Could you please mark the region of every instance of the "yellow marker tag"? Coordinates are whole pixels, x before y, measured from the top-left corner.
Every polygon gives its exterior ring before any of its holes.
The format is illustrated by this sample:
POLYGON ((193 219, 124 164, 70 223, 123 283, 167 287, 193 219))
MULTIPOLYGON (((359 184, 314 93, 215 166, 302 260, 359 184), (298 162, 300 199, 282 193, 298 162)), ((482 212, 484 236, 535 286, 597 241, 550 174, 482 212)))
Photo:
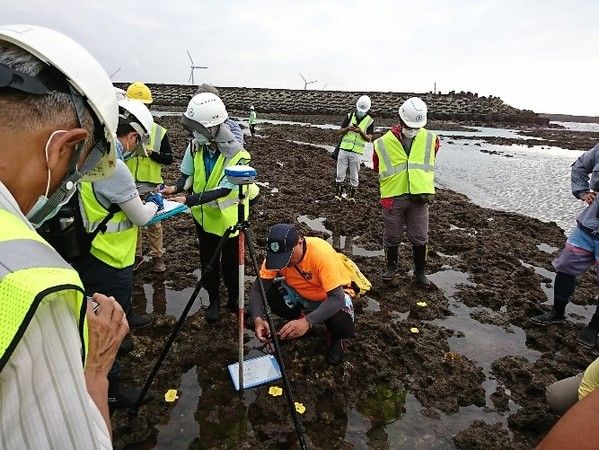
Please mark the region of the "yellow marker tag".
POLYGON ((415 304, 419 307, 426 307, 427 305, 427 303, 423 301, 420 301, 415 304))
POLYGON ((296 411, 300 414, 302 414, 304 413, 306 409, 304 405, 301 403, 297 402, 293 403, 295 404, 296 411))
POLYGON ((281 388, 277 386, 271 386, 269 389, 268 393, 272 396, 281 396, 283 392, 282 388, 281 388))
POLYGON ((175 389, 169 389, 165 394, 165 396, 164 397, 166 402, 173 402, 180 397, 177 394, 177 390, 175 389))
POLYGON ((410 328, 410 332, 416 334, 420 333, 419 332, 419 329, 415 327, 411 327, 413 328, 410 328))

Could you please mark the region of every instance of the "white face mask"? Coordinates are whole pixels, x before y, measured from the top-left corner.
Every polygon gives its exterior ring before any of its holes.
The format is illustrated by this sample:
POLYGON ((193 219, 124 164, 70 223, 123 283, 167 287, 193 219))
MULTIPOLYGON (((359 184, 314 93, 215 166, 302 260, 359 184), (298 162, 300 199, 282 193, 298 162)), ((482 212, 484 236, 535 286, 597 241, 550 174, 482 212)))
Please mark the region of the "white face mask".
POLYGON ((193 137, 193 141, 198 145, 206 145, 210 143, 210 140, 205 136, 201 133, 198 131, 194 130, 192 131, 193 137))
POLYGON ((76 189, 70 189, 64 199, 51 211, 44 217, 35 222, 31 222, 31 218, 35 216, 35 214, 43 208, 49 200, 48 195, 51 182, 51 171, 48 166, 48 146, 54 136, 58 133, 66 132, 68 130, 55 130, 49 137, 45 146, 45 156, 48 169, 47 170, 48 178, 45 193, 39 197, 37 201, 26 215, 34 227, 37 228, 43 224, 43 222, 53 217, 58 211, 72 196, 76 189))
POLYGON ((356 116, 361 119, 362 118, 366 115, 366 112, 362 112, 358 110, 357 112, 356 110, 356 116))
POLYGON ((401 131, 404 136, 411 139, 412 138, 414 138, 417 134, 419 130, 420 129, 407 128, 403 127, 401 131))

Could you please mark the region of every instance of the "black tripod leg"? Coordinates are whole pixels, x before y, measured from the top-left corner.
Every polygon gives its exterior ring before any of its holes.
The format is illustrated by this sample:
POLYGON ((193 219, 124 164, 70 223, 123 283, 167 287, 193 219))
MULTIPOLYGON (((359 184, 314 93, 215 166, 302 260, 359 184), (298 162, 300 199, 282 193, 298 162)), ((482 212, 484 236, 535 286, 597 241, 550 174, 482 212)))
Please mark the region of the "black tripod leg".
POLYGON ((279 340, 271 318, 270 311, 268 304, 264 287, 261 279, 259 275, 259 267, 257 261, 251 232, 248 228, 246 231, 246 241, 253 266, 256 273, 256 278, 259 285, 261 295, 264 308, 264 313, 271 331, 271 336, 275 350, 275 355, 280 367, 287 401, 298 439, 299 444, 301 449, 307 449, 304 436, 304 432, 295 407, 295 402, 293 394, 286 372, 282 356, 279 340))
POLYGON ((207 266, 205 271, 203 271, 199 281, 198 281, 192 294, 174 328, 165 344, 157 361, 149 375, 139 396, 135 404, 129 411, 132 415, 136 415, 156 375, 169 351, 171 346, 183 325, 183 324, 201 289, 204 281, 208 274, 212 272, 214 264, 218 262, 222 250, 227 240, 234 229, 227 229, 220 240, 212 257, 207 266))

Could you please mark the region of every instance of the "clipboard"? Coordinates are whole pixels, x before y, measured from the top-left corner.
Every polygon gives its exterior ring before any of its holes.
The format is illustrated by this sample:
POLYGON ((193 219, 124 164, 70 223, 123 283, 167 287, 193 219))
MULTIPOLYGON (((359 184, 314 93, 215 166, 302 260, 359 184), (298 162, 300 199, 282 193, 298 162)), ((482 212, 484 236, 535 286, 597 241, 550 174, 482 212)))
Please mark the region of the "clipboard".
POLYGON ((189 210, 187 206, 181 203, 170 200, 164 199, 163 204, 164 204, 164 208, 156 213, 154 217, 145 224, 144 226, 152 225, 185 212, 189 210))
MULTIPOLYGON (((244 389, 255 387, 278 379, 282 377, 280 367, 277 361, 273 355, 265 355, 244 360, 243 369, 243 384, 244 389)), ((228 365, 228 368, 235 390, 239 391, 239 362, 228 365)))

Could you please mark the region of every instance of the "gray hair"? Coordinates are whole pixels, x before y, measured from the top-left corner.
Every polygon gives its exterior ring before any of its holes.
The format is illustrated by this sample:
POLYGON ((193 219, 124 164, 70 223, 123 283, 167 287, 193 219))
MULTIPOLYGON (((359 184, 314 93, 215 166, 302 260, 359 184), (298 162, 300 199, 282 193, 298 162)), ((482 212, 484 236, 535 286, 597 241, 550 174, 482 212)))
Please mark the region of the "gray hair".
POLYGON ((207 92, 215 94, 215 95, 220 97, 220 95, 218 89, 211 85, 204 83, 200 85, 199 85, 195 95, 207 92))
MULTIPOLYGON (((60 128, 77 125, 77 115, 70 95, 62 92, 54 91, 45 95, 34 95, 18 91, 4 92, 0 90, 0 117, 3 125, 12 129, 32 129, 50 126, 60 128)), ((27 51, 11 43, 4 41, 0 41, 0 63, 29 76, 37 76, 45 68, 46 64, 27 51)), ((82 118, 81 126, 87 130, 89 134, 85 148, 93 144, 94 122, 87 106, 82 118)))

